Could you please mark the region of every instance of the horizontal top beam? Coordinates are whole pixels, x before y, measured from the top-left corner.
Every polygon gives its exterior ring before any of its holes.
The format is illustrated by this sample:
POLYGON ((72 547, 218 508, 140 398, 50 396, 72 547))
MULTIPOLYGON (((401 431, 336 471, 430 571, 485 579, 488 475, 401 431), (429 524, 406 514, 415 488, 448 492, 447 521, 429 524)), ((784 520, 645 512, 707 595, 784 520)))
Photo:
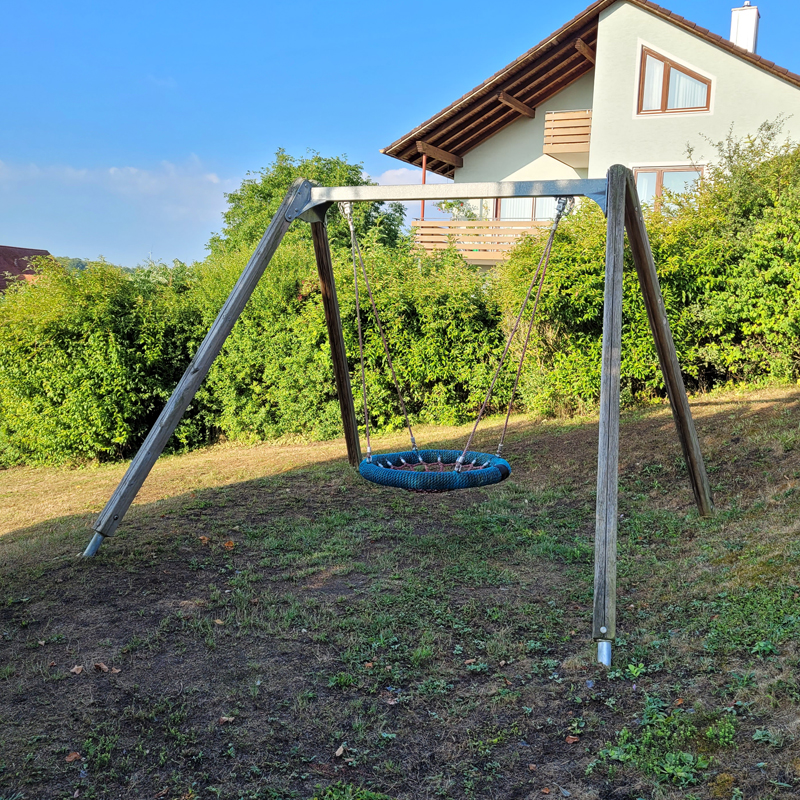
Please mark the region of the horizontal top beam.
POLYGON ((431 184, 327 187, 314 186, 311 190, 311 198, 301 213, 321 205, 328 205, 338 202, 378 202, 391 201, 488 199, 492 198, 582 196, 589 198, 598 204, 605 214, 606 208, 607 179, 585 179, 538 181, 519 181, 431 184))

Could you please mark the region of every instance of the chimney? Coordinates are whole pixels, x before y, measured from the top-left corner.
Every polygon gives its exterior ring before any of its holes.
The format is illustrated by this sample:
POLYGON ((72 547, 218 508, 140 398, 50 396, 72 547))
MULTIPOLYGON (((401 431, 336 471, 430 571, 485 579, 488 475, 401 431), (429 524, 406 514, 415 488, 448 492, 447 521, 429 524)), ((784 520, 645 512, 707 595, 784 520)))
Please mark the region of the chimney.
POLYGON ((732 9, 730 41, 734 44, 752 53, 756 52, 759 19, 760 15, 756 6, 751 6, 750 0, 744 0, 743 6, 732 9))

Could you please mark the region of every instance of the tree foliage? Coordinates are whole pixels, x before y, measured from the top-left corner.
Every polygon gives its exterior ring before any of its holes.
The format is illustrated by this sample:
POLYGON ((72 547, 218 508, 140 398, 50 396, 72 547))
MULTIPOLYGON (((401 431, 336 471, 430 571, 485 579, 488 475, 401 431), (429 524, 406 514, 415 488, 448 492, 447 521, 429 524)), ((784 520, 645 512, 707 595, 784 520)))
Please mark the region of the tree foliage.
MULTIPOLYGON (((51 259, 41 258, 36 265, 40 275, 35 282, 14 284, 0 300, 0 463, 59 463, 69 460, 109 459, 128 455, 146 434, 190 359, 199 318, 195 307, 187 299, 192 276, 189 271, 156 267, 127 273, 106 262, 89 263, 84 270, 69 270, 51 259)), ((195 445, 205 437, 197 407, 190 411, 177 433, 176 444, 195 445)))
MULTIPOLYGON (((304 178, 324 186, 356 186, 375 185, 363 174, 363 165, 349 163, 345 157, 324 157, 312 150, 305 158, 294 158, 279 148, 271 165, 244 180, 239 189, 226 195, 229 208, 223 213, 224 225, 221 233, 211 237, 210 248, 213 253, 236 251, 252 252, 259 241, 289 188, 297 178, 304 178)), ((379 229, 379 240, 385 245, 394 246, 400 238, 404 215, 402 204, 360 203, 354 205, 354 221, 357 233, 361 237, 374 227, 379 229)), ((349 228, 335 205, 328 213, 328 234, 333 246, 348 246, 350 239, 349 228)), ((289 237, 300 237, 310 242, 308 226, 298 223, 293 226, 289 237)))
MULTIPOLYGON (((47 463, 125 457, 141 442, 220 309, 290 183, 300 174, 322 182, 364 184, 361 166, 313 154, 297 160, 279 151, 273 164, 230 195, 223 231, 211 241, 209 256, 201 264, 149 265, 129 272, 99 261, 77 270, 48 259, 40 260, 38 281, 13 285, 0 300, 0 464, 47 463)), ((720 141, 718 162, 693 190, 646 211, 646 220, 672 333, 689 389, 703 389, 737 381, 800 379, 800 147, 779 140, 780 127, 772 123, 749 139, 720 141)), ((401 232, 399 211, 366 204, 357 207, 359 232, 374 292, 408 408, 414 421, 452 423, 467 420, 477 411, 543 246, 542 237, 524 238, 506 262, 489 273, 467 265, 453 249, 429 256, 413 249, 401 232)), ((295 223, 269 266, 170 446, 195 446, 218 434, 237 440, 293 435, 318 438, 341 433, 319 282, 306 225, 295 223)), ((587 203, 565 219, 559 229, 518 396, 518 408, 547 414, 570 413, 592 407, 599 395, 604 283, 605 220, 597 208, 587 203)), ((635 271, 625 262, 621 391, 624 404, 664 395, 664 388, 635 271)), ((361 293, 366 373, 373 427, 390 428, 401 424, 400 409, 366 294, 361 293)), ((355 298, 346 226, 332 209, 329 225, 346 348, 356 395, 360 394, 355 298)), ((513 364, 497 383, 494 410, 502 408, 509 395, 513 364)))

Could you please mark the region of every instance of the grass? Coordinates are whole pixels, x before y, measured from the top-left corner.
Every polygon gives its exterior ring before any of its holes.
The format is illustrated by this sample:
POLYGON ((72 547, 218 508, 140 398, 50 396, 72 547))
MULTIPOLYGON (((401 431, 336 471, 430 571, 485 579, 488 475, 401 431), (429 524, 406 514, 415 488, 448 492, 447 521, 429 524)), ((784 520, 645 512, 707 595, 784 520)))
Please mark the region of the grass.
MULTIPOLYGON (((792 798, 800 784, 800 547, 799 543, 800 393, 794 388, 700 397, 692 404, 718 507, 714 519, 698 519, 668 409, 658 405, 627 414, 622 429, 617 635, 611 671, 596 665, 591 623, 596 420, 515 421, 506 451, 515 471, 509 482, 482 491, 412 496, 364 483, 345 465, 342 443, 215 448, 161 461, 120 529, 91 562, 76 557, 89 539, 89 524, 125 470, 123 465, 77 470, 8 470, 0 473, 0 492, 7 510, 0 538, 0 799, 106 797, 358 800, 556 796, 576 798, 792 798)), ((426 429, 417 438, 434 446, 462 439, 462 429, 426 429)), ((496 434, 490 423, 479 446, 488 447, 496 434)), ((380 443, 389 450, 403 441, 399 435, 380 443)))

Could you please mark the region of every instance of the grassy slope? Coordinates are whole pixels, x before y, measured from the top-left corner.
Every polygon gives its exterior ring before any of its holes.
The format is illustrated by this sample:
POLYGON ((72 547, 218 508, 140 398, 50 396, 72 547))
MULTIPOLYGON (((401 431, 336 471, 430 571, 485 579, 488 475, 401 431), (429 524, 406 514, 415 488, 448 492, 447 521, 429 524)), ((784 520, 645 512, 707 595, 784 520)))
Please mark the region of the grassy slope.
MULTIPOLYGON (((302 447, 217 448, 161 462, 119 532, 91 563, 75 557, 89 539, 88 525, 124 471, 121 466, 73 471, 11 470, 0 473, 0 496, 4 505, 0 557, 0 798, 80 797, 249 798, 374 797, 367 790, 396 798, 523 798, 543 795, 579 798, 791 798, 800 784, 799 516, 800 391, 772 390, 701 398, 693 406, 719 510, 711 521, 697 520, 669 412, 663 406, 628 415, 622 428, 618 639, 611 673, 596 666, 590 639, 596 422, 516 423, 506 452, 515 469, 511 481, 493 489, 446 495, 407 495, 365 484, 344 463, 341 443, 302 447)), ((424 443, 463 441, 462 430, 420 431, 424 443)), ((490 447, 496 433, 489 425, 481 446, 490 447)))

